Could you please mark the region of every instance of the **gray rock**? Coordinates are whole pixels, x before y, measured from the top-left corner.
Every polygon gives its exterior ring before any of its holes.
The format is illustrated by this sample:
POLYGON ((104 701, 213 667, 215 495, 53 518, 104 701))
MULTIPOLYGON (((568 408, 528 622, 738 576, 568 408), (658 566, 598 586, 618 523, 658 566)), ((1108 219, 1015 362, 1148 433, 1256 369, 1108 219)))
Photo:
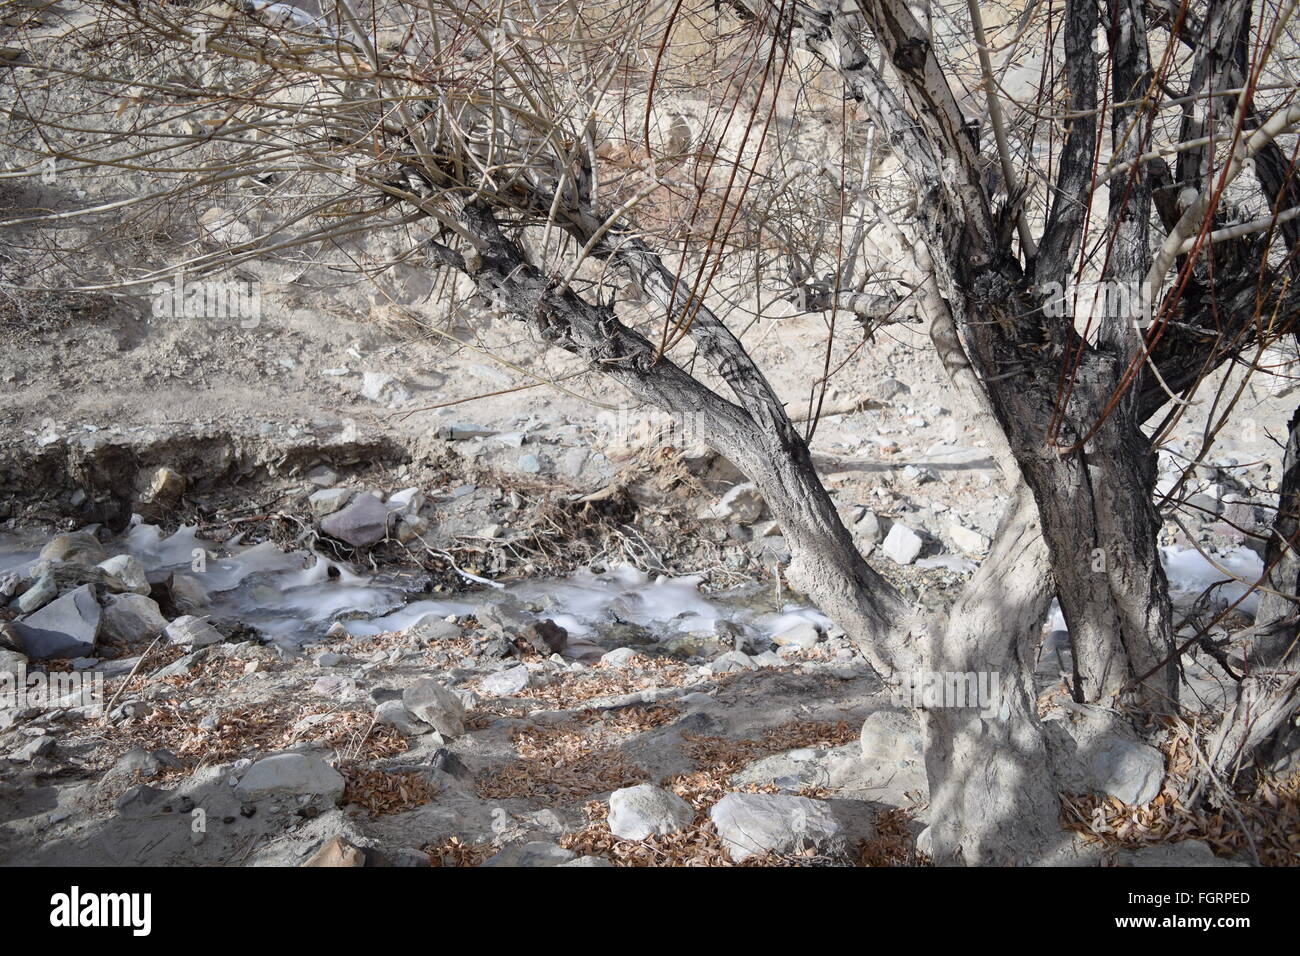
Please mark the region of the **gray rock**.
POLYGON ((391 725, 406 736, 419 736, 431 732, 433 727, 410 712, 401 700, 389 700, 381 703, 375 708, 375 723, 391 725))
POLYGON ((46 757, 54 755, 57 745, 54 737, 47 735, 43 735, 34 738, 30 741, 9 754, 9 759, 19 762, 29 762, 38 757, 46 757))
POLYGON ((615 790, 610 796, 608 822, 612 833, 621 839, 643 840, 652 835, 661 835, 675 832, 690 824, 696 813, 685 800, 669 791, 647 784, 615 790))
POLYGON ((854 523, 852 531, 855 538, 861 542, 872 545, 879 543, 883 534, 882 522, 874 512, 868 510, 854 523))
POLYGON ((59 598, 13 625, 30 659, 39 660, 90 656, 98 637, 102 614, 90 585, 83 585, 59 598))
POLYGON ((622 647, 609 651, 601 656, 600 663, 610 666, 621 667, 633 666, 641 657, 633 648, 622 647))
POLYGON ((190 614, 200 610, 208 605, 209 599, 207 590, 197 578, 190 575, 179 573, 173 573, 170 577, 168 583, 168 590, 175 608, 183 613, 190 614))
POLYGON ((6 674, 16 676, 21 674, 25 671, 27 664, 27 658, 23 653, 0 648, 0 675, 6 674))
POLYGON ((465 709, 460 698, 437 681, 424 678, 405 690, 402 697, 402 702, 410 713, 445 736, 459 736, 465 733, 464 721, 465 709))
POLYGON ((520 693, 531 684, 531 675, 526 666, 513 666, 489 675, 482 680, 480 688, 483 692, 498 697, 508 697, 520 693))
POLYGON ((104 606, 101 627, 103 636, 114 641, 129 643, 153 639, 163 632, 168 623, 162 615, 157 603, 150 598, 136 593, 107 595, 104 606))
POLYGON ((319 488, 328 488, 337 484, 339 477, 338 473, 331 468, 325 465, 320 465, 311 469, 306 476, 309 482, 319 488))
POLYGON ((614 864, 602 857, 588 856, 582 856, 564 863, 558 864, 561 867, 570 867, 595 868, 614 867, 614 864))
POLYGON ((1137 850, 1119 852, 1116 856, 1116 865, 1136 868, 1157 867, 1244 867, 1250 864, 1236 860, 1217 857, 1208 845, 1199 841, 1185 841, 1171 844, 1159 844, 1137 850))
POLYGON ((47 604, 58 596, 58 586, 53 572, 47 570, 40 574, 34 583, 14 601, 14 605, 21 614, 31 614, 47 604))
POLYGON ((405 388, 401 381, 391 374, 386 372, 366 371, 363 376, 360 392, 363 396, 372 401, 383 404, 394 405, 402 404, 411 398, 410 392, 405 388))
POLYGON ((847 836, 839 821, 825 802, 793 796, 744 793, 729 793, 710 810, 710 816, 731 859, 736 862, 764 853, 795 854, 811 850, 819 854, 838 855, 847 850, 847 836))
POLYGON ((1116 736, 1108 736, 1094 741, 1088 759, 1094 787, 1114 797, 1122 803, 1132 805, 1142 805, 1156 798, 1161 791, 1165 769, 1163 756, 1155 747, 1116 736))
POLYGON ((895 766, 921 761, 923 757, 923 744, 918 720, 910 712, 899 710, 881 710, 872 713, 865 719, 860 736, 861 752, 864 758, 895 766))
POLYGON ((190 645, 196 648, 204 647, 225 641, 225 636, 201 618, 187 615, 173 620, 164 630, 169 642, 176 645, 190 645))
POLYGON ((437 431, 437 436, 443 440, 460 441, 490 436, 496 433, 493 428, 467 423, 454 423, 442 426, 437 431))
POLYGON ((106 582, 112 590, 119 592, 129 592, 140 595, 146 595, 151 591, 144 567, 134 556, 127 554, 111 557, 96 566, 112 579, 106 582))
POLYGON ((336 487, 318 490, 308 497, 308 506, 314 516, 323 517, 333 514, 345 506, 353 493, 349 488, 336 487))
POLYGON ((337 805, 343 794, 345 783, 344 778, 323 760, 311 755, 299 753, 282 753, 263 758, 252 765, 239 781, 235 792, 240 798, 253 801, 278 796, 305 796, 318 797, 330 805, 337 805))
POLYGON ((509 845, 481 865, 485 867, 553 867, 575 860, 576 854, 572 851, 564 849, 556 844, 542 841, 526 842, 509 845))
POLYGON ((756 665, 750 656, 739 651, 730 651, 721 655, 708 665, 709 671, 714 674, 736 672, 756 669, 756 665))
POLYGON ((321 530, 332 537, 343 541, 354 547, 367 547, 385 539, 390 511, 373 494, 367 493, 359 496, 343 509, 323 519, 320 523, 321 530))
POLYGON ((813 622, 805 620, 797 623, 777 634, 773 638, 774 643, 780 646, 790 646, 802 649, 809 649, 824 639, 824 635, 813 622))
POLYGON ((106 555, 102 546, 94 535, 87 532, 72 533, 55 535, 44 547, 39 554, 39 561, 70 562, 93 566, 104 560, 106 555))
POLYGON ((417 487, 410 487, 397 491, 388 497, 386 504, 389 510, 409 515, 417 515, 424 504, 425 500, 423 492, 417 487))
POLYGON ((537 474, 541 473, 543 465, 541 460, 537 455, 529 453, 521 456, 518 460, 518 467, 520 471, 529 474, 537 474))
POLYGON ((892 526, 881 547, 881 551, 894 562, 901 565, 908 565, 915 561, 923 549, 924 541, 918 533, 896 521, 892 526))

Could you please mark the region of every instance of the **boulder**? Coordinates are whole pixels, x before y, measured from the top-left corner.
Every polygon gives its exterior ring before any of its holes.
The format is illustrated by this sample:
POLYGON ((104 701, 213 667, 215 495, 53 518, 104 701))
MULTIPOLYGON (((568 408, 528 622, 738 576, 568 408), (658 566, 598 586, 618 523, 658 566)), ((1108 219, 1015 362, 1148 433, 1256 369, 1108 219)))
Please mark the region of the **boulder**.
POLYGON ((489 675, 481 681, 480 688, 483 692, 498 697, 509 697, 521 692, 531 684, 531 674, 525 666, 513 666, 489 675))
POLYGON ((509 845, 481 865, 485 867, 554 867, 575 859, 576 854, 553 843, 541 841, 525 842, 509 845))
POLYGON ((710 816, 731 859, 736 862, 769 852, 781 854, 800 854, 810 851, 822 855, 841 855, 848 849, 848 837, 843 827, 825 802, 802 797, 747 793, 729 793, 710 810, 710 816))
POLYGON ((95 599, 91 586, 83 585, 57 599, 31 615, 15 623, 14 628, 22 642, 27 656, 34 660, 83 657, 91 655, 98 637, 102 616, 101 608, 95 599))
POLYGON ((895 522, 886 536, 881 547, 882 553, 899 565, 908 565, 915 561, 920 554, 924 546, 924 540, 917 532, 900 523, 895 522))
POLYGON ((127 644, 145 640, 152 640, 164 631, 168 625, 157 604, 150 598, 137 593, 109 594, 105 601, 101 625, 102 635, 107 639, 127 644))
POLYGON ((1142 805, 1156 798, 1162 790, 1165 767, 1164 757, 1160 751, 1149 745, 1117 736, 1109 736, 1094 741, 1087 759, 1094 787, 1129 805, 1142 805))
POLYGON ((464 721, 465 709, 459 697, 434 679, 423 679, 405 690, 402 696, 402 702, 410 713, 446 737, 457 736, 465 733, 464 721))
POLYGON ((320 521, 320 527, 323 532, 354 547, 366 547, 382 541, 386 536, 390 512, 382 502, 371 493, 361 494, 345 507, 320 521))
POLYGON ((675 832, 690 824, 696 813, 685 800, 669 791, 647 784, 619 789, 612 793, 609 802, 608 824, 613 835, 622 839, 643 840, 652 835, 661 835, 675 832))
POLYGON ((201 618, 187 615, 176 619, 166 626, 165 633, 170 644, 181 645, 190 645, 197 648, 219 643, 225 640, 225 636, 201 618))
POLYGON ((150 591, 150 585, 144 568, 137 558, 128 554, 122 554, 107 559, 95 566, 106 574, 109 580, 105 582, 111 590, 118 592, 128 592, 140 595, 147 595, 150 591))
POLYGON ((299 753, 283 753, 266 757, 253 764, 240 779, 236 787, 236 794, 242 799, 254 801, 279 796, 301 796, 318 797, 330 805, 337 805, 343 794, 345 783, 344 778, 320 757, 299 753))
POLYGON ((58 586, 53 571, 47 570, 38 575, 34 583, 15 599, 13 603, 15 608, 22 614, 31 614, 47 604, 58 596, 58 586))

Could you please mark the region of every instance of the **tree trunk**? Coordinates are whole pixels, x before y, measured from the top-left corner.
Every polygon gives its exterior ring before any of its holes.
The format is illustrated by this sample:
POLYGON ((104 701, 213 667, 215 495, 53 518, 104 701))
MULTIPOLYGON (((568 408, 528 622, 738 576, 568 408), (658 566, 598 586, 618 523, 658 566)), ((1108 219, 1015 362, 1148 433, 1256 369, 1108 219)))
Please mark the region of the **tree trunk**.
POLYGON ((1297 533, 1300 529, 1300 407, 1289 421, 1288 438, 1283 456, 1278 506, 1265 556, 1265 567, 1273 567, 1265 584, 1272 590, 1262 592, 1256 616, 1256 625, 1260 633, 1251 649, 1252 662, 1267 665, 1279 662, 1293 650, 1300 630, 1300 608, 1293 599, 1300 591, 1300 543, 1297 533))

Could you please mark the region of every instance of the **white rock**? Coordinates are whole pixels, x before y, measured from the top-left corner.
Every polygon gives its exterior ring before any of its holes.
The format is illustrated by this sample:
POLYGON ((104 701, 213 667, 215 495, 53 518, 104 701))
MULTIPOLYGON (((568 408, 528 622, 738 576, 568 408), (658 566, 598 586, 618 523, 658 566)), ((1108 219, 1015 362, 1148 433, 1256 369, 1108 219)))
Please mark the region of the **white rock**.
POLYGON ((255 800, 281 795, 320 797, 333 806, 342 798, 345 781, 339 773, 318 757, 299 753, 282 753, 263 758, 252 765, 239 781, 235 791, 242 799, 255 800))
POLYGON ((896 521, 891 527, 881 546, 881 551, 894 562, 903 565, 909 565, 918 557, 924 545, 922 537, 911 529, 896 521))
POLYGON ((1095 741, 1089 761, 1094 786, 1125 804, 1142 805, 1156 798, 1161 791, 1164 774, 1164 757, 1159 751, 1149 745, 1114 736, 1095 741))
POLYGON ((627 647, 620 647, 601 655, 600 662, 607 665, 620 667, 632 666, 641 657, 634 649, 627 647))
POLYGON ((164 632, 169 642, 178 645, 192 645, 197 648, 219 643, 226 639, 223 635, 202 618, 186 615, 176 619, 167 626, 164 632))
POLYGON ((802 621, 773 636, 773 642, 780 646, 788 646, 803 649, 811 648, 823 639, 823 634, 812 621, 802 621))
POLYGON ((846 833, 825 802, 802 797, 746 793, 729 793, 710 810, 710 816, 731 859, 736 862, 768 852, 792 854, 810 850, 822 854, 835 855, 847 849, 846 833))
POLYGON ((519 693, 529 686, 531 682, 531 674, 525 666, 514 666, 489 675, 482 680, 480 688, 483 692, 498 697, 508 697, 519 693))
POLYGON ((987 552, 991 543, 989 538, 982 534, 954 522, 950 527, 950 536, 954 544, 960 549, 972 554, 981 554, 987 552))
POLYGON ((137 558, 128 554, 113 556, 96 566, 121 584, 121 590, 147 596, 151 588, 144 568, 137 558))
POLYGON ((690 824, 695 815, 690 805, 676 794, 648 784, 616 790, 610 797, 608 823, 613 835, 622 839, 643 840, 652 835, 670 834, 690 824))
POLYGON ((335 513, 345 506, 352 495, 352 489, 336 487, 322 489, 311 494, 308 499, 309 508, 314 515, 321 517, 335 513))

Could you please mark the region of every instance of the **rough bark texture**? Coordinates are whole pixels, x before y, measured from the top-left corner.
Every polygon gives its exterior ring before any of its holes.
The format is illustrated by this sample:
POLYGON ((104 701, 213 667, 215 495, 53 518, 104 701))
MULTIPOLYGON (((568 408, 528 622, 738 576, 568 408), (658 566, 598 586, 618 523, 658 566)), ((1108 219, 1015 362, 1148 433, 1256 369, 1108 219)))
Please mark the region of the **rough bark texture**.
POLYGON ((1260 633, 1252 648, 1253 663, 1266 665, 1278 662, 1289 654, 1293 655, 1297 636, 1300 632, 1300 607, 1293 598, 1300 592, 1300 407, 1290 420, 1282 465, 1278 508, 1266 550, 1265 566, 1272 568, 1266 583, 1269 590, 1261 594, 1256 620, 1260 633))
POLYGON ((1060 832, 1058 796, 1046 739, 1037 715, 1033 678, 1034 654, 1053 591, 1052 577, 1041 572, 1049 560, 1032 494, 1023 483, 1018 485, 998 530, 992 550, 951 610, 948 627, 932 639, 927 663, 932 670, 949 673, 992 673, 1000 676, 1004 715, 987 719, 978 709, 945 707, 923 711, 922 724, 929 784, 933 859, 943 865, 1020 865, 1040 863, 1056 857, 1069 842, 1060 832))

